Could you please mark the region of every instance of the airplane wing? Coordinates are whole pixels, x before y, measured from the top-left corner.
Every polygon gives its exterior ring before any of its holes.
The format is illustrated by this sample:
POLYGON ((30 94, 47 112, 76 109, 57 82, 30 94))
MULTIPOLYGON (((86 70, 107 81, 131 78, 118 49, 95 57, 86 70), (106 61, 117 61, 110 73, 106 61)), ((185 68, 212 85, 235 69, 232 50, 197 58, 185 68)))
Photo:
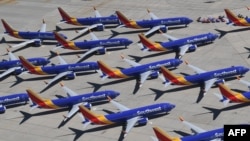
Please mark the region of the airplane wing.
POLYGON ((43 23, 39 31, 42 32, 46 32, 46 24, 44 20, 43 19, 43 23))
POLYGON ((121 57, 124 61, 128 63, 132 66, 134 67, 142 65, 131 60, 126 58, 122 55, 121 56, 121 57))
POLYGON ((177 38, 165 33, 163 33, 160 31, 162 36, 166 37, 169 41, 172 41, 180 39, 178 38, 177 38))
POLYGON ((157 25, 159 26, 155 26, 149 30, 149 31, 144 34, 146 36, 160 29, 163 25, 157 25))
POLYGON ((141 83, 140 88, 141 86, 146 80, 151 73, 151 71, 147 71, 145 72, 140 74, 140 85, 141 83))
POLYGON ((137 117, 132 118, 128 120, 127 121, 127 125, 125 131, 125 135, 131 130, 140 118, 140 117, 137 116, 137 117))
POLYGON ((11 46, 10 47, 12 48, 16 48, 23 47, 27 45, 36 41, 37 40, 39 39, 31 39, 33 40, 29 40, 22 42, 22 43, 11 46))
POLYGON ((98 10, 94 7, 95 17, 102 17, 98 10))
POLYGON ((99 40, 95 34, 91 32, 90 33, 92 40, 99 40))
POLYGON ((70 72, 68 71, 60 73, 57 75, 51 80, 47 83, 47 87, 48 86, 54 82, 60 79, 65 76, 70 72))
POLYGON ((89 50, 80 56, 80 57, 79 61, 83 59, 81 58, 83 58, 88 55, 96 51, 99 51, 97 50, 104 48, 100 46, 101 47, 95 47, 89 50))
POLYGON ((185 62, 188 66, 189 67, 195 71, 197 73, 203 73, 207 71, 201 69, 197 67, 192 65, 185 61, 185 62))
POLYGON ((194 132, 196 134, 205 132, 207 131, 203 129, 187 121, 185 121, 182 117, 178 118, 180 119, 182 123, 192 130, 192 132, 194 132))
POLYGON ((102 24, 98 23, 100 24, 95 24, 85 28, 82 30, 81 30, 77 32, 81 34, 87 32, 88 30, 92 30, 92 29, 97 27, 98 26, 102 26, 104 24, 102 24))
POLYGON ((191 45, 187 44, 180 47, 180 53, 178 53, 182 56, 186 53, 189 48, 189 46, 191 45))
POLYGON ((10 74, 16 70, 17 68, 21 68, 19 67, 12 67, 14 68, 10 68, 4 72, 0 74, 0 78, 2 78, 10 74))
POLYGON ((151 19, 156 20, 154 19, 159 19, 157 16, 148 9, 147 9, 149 16, 150 14, 151 19))
POLYGON ((205 92, 204 94, 206 94, 206 93, 212 86, 217 80, 218 79, 215 78, 205 81, 205 90, 204 88, 205 92))
POLYGON ((64 121, 68 118, 72 117, 72 115, 74 115, 79 109, 79 105, 83 104, 82 103, 78 103, 78 104, 73 105, 71 109, 65 117, 64 121))
POLYGON ((130 109, 129 108, 111 99, 110 98, 110 102, 115 106, 121 111, 125 111, 130 109))
POLYGON ((58 57, 60 64, 68 64, 60 55, 56 56, 58 57))
POLYGON ((14 60, 18 60, 18 59, 8 48, 7 50, 9 58, 9 60, 13 61, 14 60))
MULTIPOLYGON (((79 95, 76 93, 72 90, 61 83, 60 82, 61 87, 62 87, 69 97, 75 96, 79 95)), ((78 105, 77 106, 78 108, 78 105)))

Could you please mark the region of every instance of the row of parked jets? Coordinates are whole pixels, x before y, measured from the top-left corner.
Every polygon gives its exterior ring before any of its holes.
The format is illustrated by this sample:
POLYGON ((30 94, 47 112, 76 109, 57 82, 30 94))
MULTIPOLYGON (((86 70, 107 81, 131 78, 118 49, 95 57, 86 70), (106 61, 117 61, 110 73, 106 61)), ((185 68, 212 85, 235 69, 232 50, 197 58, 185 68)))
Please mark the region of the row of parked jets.
MULTIPOLYGON (((58 9, 63 21, 57 24, 64 23, 87 26, 78 33, 84 33, 93 29, 100 30, 104 30, 105 26, 109 24, 117 24, 121 27, 136 28, 147 28, 151 29, 144 34, 138 34, 140 41, 142 51, 172 51, 176 52, 176 57, 172 59, 167 59, 145 64, 141 64, 133 61, 122 56, 123 60, 133 67, 121 69, 115 69, 110 67, 101 60, 94 62, 82 62, 84 57, 95 52, 102 54, 106 53, 106 48, 111 47, 123 46, 127 47, 133 42, 125 38, 99 39, 91 32, 92 41, 75 42, 67 40, 67 36, 61 33, 53 32, 47 32, 45 21, 38 32, 32 32, 18 31, 12 28, 3 18, 2 22, 7 34, 16 38, 27 39, 29 40, 10 47, 15 48, 22 47, 31 43, 40 46, 44 40, 56 40, 59 44, 52 51, 62 48, 77 50, 88 50, 80 58, 77 63, 68 64, 60 55, 57 56, 60 62, 60 65, 47 66, 50 61, 44 58, 26 58, 22 56, 17 57, 8 49, 9 60, 0 62, 0 66, 2 70, 6 70, 0 76, 2 78, 10 74, 18 75, 26 71, 32 74, 43 75, 56 75, 53 79, 48 82, 45 88, 65 77, 70 79, 74 79, 77 72, 88 71, 97 71, 103 80, 107 78, 115 78, 119 79, 132 77, 136 78, 141 86, 149 77, 154 78, 161 77, 165 86, 172 85, 191 85, 200 84, 204 95, 214 84, 218 84, 221 94, 217 95, 225 105, 229 102, 250 102, 249 92, 241 93, 232 90, 223 84, 226 78, 238 76, 242 76, 249 71, 249 68, 242 66, 235 66, 209 71, 203 70, 187 62, 184 63, 196 72, 196 74, 187 76, 180 76, 173 73, 170 69, 174 69, 184 62, 180 59, 187 51, 194 51, 200 45, 210 43, 219 37, 217 34, 209 33, 202 34, 179 39, 171 36, 165 33, 169 26, 184 25, 186 26, 193 21, 186 17, 165 18, 161 19, 148 10, 151 19, 138 21, 130 20, 117 10, 115 15, 104 17, 94 8, 95 12, 95 17, 83 18, 77 18, 69 16, 60 6, 58 9), (163 36, 167 37, 171 41, 159 43, 149 40, 147 36, 159 30, 163 36), (159 75, 161 71, 162 75, 159 75)), ((156 114, 169 113, 176 105, 169 103, 159 103, 131 109, 113 100, 121 93, 111 90, 99 91, 86 94, 78 94, 60 82, 61 87, 66 91, 68 97, 56 99, 46 99, 42 97, 36 92, 28 88, 25 93, 14 94, 0 97, 0 111, 5 113, 6 107, 11 105, 30 102, 32 109, 37 108, 58 109, 67 107, 71 109, 62 121, 65 122, 70 118, 78 111, 82 112, 84 126, 91 124, 103 124, 126 123, 126 127, 124 131, 124 137, 135 125, 146 125, 149 117, 156 114), (119 112, 103 115, 97 114, 90 110, 93 102, 108 101, 118 108, 119 112)), ((223 128, 207 131, 196 126, 180 118, 183 123, 196 133, 195 135, 186 136, 181 138, 175 138, 171 137, 158 127, 152 127, 155 133, 157 138, 152 137, 153 140, 170 141, 179 140, 183 141, 194 140, 218 140, 223 139, 223 128)), ((239 18, 232 13, 228 8, 224 10, 231 24, 238 26, 250 26, 250 20, 245 18, 239 18)), ((239 78, 242 83, 247 84, 250 88, 250 83, 239 78)))

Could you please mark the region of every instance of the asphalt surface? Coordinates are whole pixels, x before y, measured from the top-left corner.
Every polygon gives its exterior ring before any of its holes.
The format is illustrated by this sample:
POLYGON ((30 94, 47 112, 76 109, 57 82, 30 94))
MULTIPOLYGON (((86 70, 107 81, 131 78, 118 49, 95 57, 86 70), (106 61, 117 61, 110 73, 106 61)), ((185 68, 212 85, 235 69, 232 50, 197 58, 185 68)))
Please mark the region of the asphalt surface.
MULTIPOLYGON (((29 105, 8 108, 6 112, 0 115, 0 140, 5 141, 9 141, 20 140, 18 141, 31 140, 41 141, 48 140, 54 141, 85 140, 90 141, 99 140, 106 141, 125 140, 129 141, 136 140, 140 140, 151 141, 150 136, 154 136, 152 126, 158 126, 173 136, 181 137, 183 134, 177 133, 186 133, 191 134, 191 131, 180 122, 177 118, 180 116, 204 129, 209 130, 222 127, 225 124, 232 124, 249 123, 249 109, 247 104, 237 104, 229 103, 225 108, 213 94, 220 91, 216 86, 210 89, 205 97, 201 98, 199 94, 201 88, 186 86, 169 86, 165 88, 160 79, 147 80, 139 90, 135 79, 123 79, 125 80, 107 79, 102 81, 98 73, 90 73, 78 75, 75 80, 62 80, 65 85, 78 93, 88 93, 94 91, 112 89, 120 92, 122 94, 115 100, 131 108, 138 107, 155 103, 168 102, 175 104, 177 106, 168 114, 150 119, 148 125, 133 128, 124 139, 121 133, 122 129, 122 125, 112 126, 108 126, 90 125, 84 129, 81 123, 81 118, 77 115, 70 119, 66 124, 62 125, 63 115, 67 114, 67 109, 59 110, 39 109, 35 109, 31 111, 29 105)), ((216 23, 200 23, 195 20, 199 17, 217 17, 224 14, 224 7, 229 9, 244 16, 250 15, 247 9, 249 2, 243 0, 236 2, 232 0, 205 0, 197 1, 193 0, 179 1, 172 0, 166 1, 162 0, 156 1, 143 0, 139 1, 128 0, 124 1, 120 0, 73 0, 69 1, 65 0, 45 0, 41 1, 21 0, 2 0, 0 3, 0 18, 6 20, 14 29, 29 31, 35 31, 39 30, 42 20, 46 21, 48 31, 56 30, 77 41, 90 39, 89 35, 80 36, 74 31, 82 29, 80 27, 71 25, 61 24, 56 29, 56 25, 61 19, 57 7, 61 7, 72 16, 79 17, 87 17, 94 16, 93 6, 95 6, 103 16, 113 14, 117 9, 130 18, 135 20, 150 19, 146 9, 150 9, 153 13, 159 17, 187 16, 195 21, 187 27, 173 28, 169 28, 168 33, 173 36, 180 38, 207 32, 217 33, 223 36, 211 44, 199 47, 195 52, 185 54, 182 59, 187 61, 192 64, 205 70, 210 70, 239 65, 249 67, 250 61, 248 58, 250 52, 245 48, 250 48, 250 44, 248 27, 242 27, 228 26, 224 22, 216 23)), ((126 68, 130 66, 120 58, 121 53, 128 58, 133 59, 143 64, 163 59, 175 57, 175 53, 141 52, 137 44, 138 34, 148 31, 145 29, 140 30, 134 29, 109 27, 102 32, 93 32, 98 38, 125 37, 135 41, 126 49, 109 51, 104 55, 94 55, 86 59, 86 61, 93 61, 102 60, 112 67, 126 68), (115 31, 120 34, 113 34, 111 30, 115 31)), ((31 74, 22 74, 18 80, 15 76, 9 76, 1 80, 0 85, 0 94, 3 95, 22 92, 29 88, 39 93, 45 86, 44 81, 49 81, 54 76, 39 76, 31 74)), ((24 49, 11 49, 17 57, 20 55, 27 57, 50 57, 49 51, 55 47, 56 42, 45 42, 41 47, 37 47, 29 46, 24 49)), ((41 93, 41 97, 55 99, 57 95, 67 96, 59 84, 55 84, 41 93)), ((22 41, 8 36, 4 36, 5 41, 1 40, 1 59, 9 59, 5 52, 9 45, 13 45, 22 41)), ((68 63, 75 63, 78 59, 76 55, 83 52, 79 52, 70 54, 69 52, 77 52, 64 49, 57 50, 68 63)), ((113 105, 109 103, 99 105, 95 105, 95 112, 99 114, 107 114, 104 110, 109 110, 114 112, 118 111, 113 105)), ((248 91, 248 88, 237 80, 225 81, 229 87, 237 90, 248 91)), ((173 72, 183 74, 193 74, 194 72, 183 63, 173 72)), ((156 41, 164 41, 168 40, 157 33, 149 38, 156 41)), ((51 59, 51 62, 55 64, 59 62, 56 57, 51 59)), ((249 80, 250 76, 248 72, 242 79, 249 80)), ((0 33, 4 32, 3 26, 0 26, 0 33)))

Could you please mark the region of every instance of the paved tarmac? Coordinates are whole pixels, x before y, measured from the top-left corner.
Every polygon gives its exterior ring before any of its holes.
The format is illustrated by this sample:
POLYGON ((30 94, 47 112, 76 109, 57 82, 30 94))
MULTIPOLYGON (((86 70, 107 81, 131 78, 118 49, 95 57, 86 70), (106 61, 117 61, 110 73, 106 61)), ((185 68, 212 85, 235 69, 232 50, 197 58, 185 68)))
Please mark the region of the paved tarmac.
MULTIPOLYGON (((230 103, 226 109, 212 93, 219 92, 217 87, 210 89, 205 97, 199 100, 200 87, 178 86, 169 86, 165 88, 160 79, 147 80, 139 90, 135 87, 136 83, 136 79, 123 80, 107 79, 102 82, 98 73, 92 73, 90 74, 77 76, 75 80, 64 80, 63 83, 68 87, 78 93, 86 93, 98 90, 114 89, 122 94, 115 100, 131 108, 137 107, 166 101, 177 105, 168 115, 150 119, 148 125, 133 128, 127 136, 123 139, 121 136, 122 126, 106 126, 90 125, 84 129, 80 118, 77 114, 60 128, 58 128, 67 110, 59 110, 35 109, 31 112, 28 104, 17 107, 7 109, 6 113, 0 115, 0 141, 28 141, 32 140, 41 141, 59 141, 80 140, 93 141, 97 140, 108 141, 114 141, 118 140, 131 141, 139 140, 150 141, 150 136, 155 136, 151 126, 158 126, 171 135, 181 137, 178 131, 188 133, 192 132, 180 122, 177 117, 181 116, 204 129, 209 130, 222 127, 225 124, 232 124, 249 123, 249 109, 248 105, 236 104, 230 103), (215 119, 209 108, 214 112, 219 114, 215 119)), ((248 58, 250 52, 244 48, 250 46, 249 33, 249 28, 245 27, 240 27, 228 26, 224 23, 211 23, 203 24, 195 21, 198 17, 215 17, 220 15, 224 15, 224 8, 228 8, 245 16, 250 14, 246 8, 249 4, 248 0, 236 2, 233 0, 222 1, 224 0, 187 0, 183 1, 169 0, 168 1, 162 0, 155 1, 145 0, 128 0, 124 1, 120 0, 42 0, 38 1, 24 0, 2 0, 0 3, 0 15, 1 19, 5 19, 11 26, 18 30, 35 31, 39 29, 43 18, 47 22, 47 31, 52 31, 56 29, 56 23, 61 20, 57 7, 61 7, 71 15, 77 17, 85 17, 94 16, 93 5, 99 10, 102 15, 107 15, 112 14, 117 10, 122 11, 128 18, 139 20, 144 19, 148 19, 147 9, 149 9, 159 17, 187 16, 194 20, 187 28, 169 28, 168 33, 179 38, 207 32, 218 33, 219 30, 225 32, 221 38, 216 40, 213 44, 209 44, 198 48, 196 52, 188 53, 182 58, 192 64, 205 70, 212 70, 237 65, 243 65, 249 68, 250 62, 248 58)), ((143 53, 137 45, 138 38, 138 34, 147 30, 140 30, 124 28, 107 28, 102 32, 94 32, 98 38, 108 38, 113 35, 111 29, 119 33, 116 37, 127 37, 135 42, 126 49, 111 51, 104 55, 94 55, 85 61, 91 61, 102 60, 112 67, 130 67, 119 57, 123 53, 127 58, 136 59, 142 64, 162 59, 170 58, 174 58, 174 53, 159 53, 149 52, 143 53)), ((0 82, 0 95, 5 95, 15 93, 24 92, 28 87, 38 92, 45 88, 44 80, 49 81, 54 76, 38 76, 30 74, 25 74, 20 76, 23 80, 19 84, 14 76, 7 77, 0 82)), ((55 43, 46 43, 41 47, 28 46, 27 48, 19 50, 12 49, 16 56, 22 55, 26 57, 50 57, 49 50, 55 47, 55 43)), ((53 99, 58 95, 66 96, 66 93, 61 89, 59 84, 55 84, 47 90, 42 93, 41 96, 53 99)), ((71 40, 79 35, 73 30, 78 30, 82 28, 71 25, 61 24, 59 32, 66 34, 71 40)), ((4 36, 6 41, 1 43, 1 59, 7 59, 5 48, 18 42, 23 41, 8 36, 4 36)), ((113 105, 107 103, 100 105, 93 106, 97 109, 94 112, 101 114, 106 114, 103 109, 110 110, 116 112, 117 110, 113 105)), ((68 63, 76 62, 78 58, 75 54, 66 55, 70 50, 62 49, 58 49, 62 56, 68 63)), ((236 80, 232 80, 225 83, 233 89, 248 91, 247 87, 236 80)), ((175 70, 172 71, 175 73, 182 73, 193 74, 194 72, 183 63, 175 70)), ((158 41, 165 41, 168 40, 159 34, 155 34, 149 38, 158 41)), ((75 39, 78 41, 90 38, 89 34, 75 39)), ((250 75, 248 72, 243 79, 250 80, 250 75)), ((50 60, 55 64, 58 63, 57 57, 50 60)), ((0 33, 4 32, 3 26, 0 26, 0 33)))

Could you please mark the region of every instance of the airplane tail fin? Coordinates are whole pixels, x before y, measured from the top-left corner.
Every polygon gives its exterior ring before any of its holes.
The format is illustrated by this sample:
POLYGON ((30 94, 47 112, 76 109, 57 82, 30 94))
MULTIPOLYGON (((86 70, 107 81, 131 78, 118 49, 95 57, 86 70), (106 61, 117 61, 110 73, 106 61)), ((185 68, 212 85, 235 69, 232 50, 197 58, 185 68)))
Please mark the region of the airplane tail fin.
POLYGON ((24 68, 25 68, 30 71, 34 70, 36 67, 36 66, 32 64, 26 59, 22 56, 19 56, 19 58, 24 68))
POLYGON ((69 43, 68 42, 66 39, 56 32, 54 32, 55 39, 62 45, 69 43))
POLYGON ((65 21, 69 21, 73 18, 67 14, 61 7, 58 7, 58 10, 64 22, 65 21))
MULTIPOLYGON (((165 141, 175 141, 176 139, 172 137, 165 132, 161 129, 157 127, 153 127, 153 129, 155 133, 156 137, 157 135, 158 140, 165 141)), ((180 138, 179 140, 181 141, 180 138)))
POLYGON ((33 104, 31 105, 32 107, 36 105, 39 105, 40 106, 44 104, 45 100, 46 99, 44 99, 37 94, 37 93, 30 89, 25 90, 27 91, 27 93, 33 104))
POLYGON ((175 81, 181 76, 177 76, 177 75, 173 73, 165 67, 161 67, 161 71, 163 75, 166 79, 165 86, 167 82, 170 81, 170 82, 175 84, 179 84, 178 81, 175 81))
POLYGON ((228 9, 224 9, 225 12, 228 19, 236 25, 240 25, 240 19, 232 12, 228 9))
POLYGON ((11 33, 16 32, 18 31, 14 29, 3 19, 1 19, 3 25, 5 29, 6 33, 11 33))
POLYGON ((106 76, 105 75, 112 77, 112 75, 116 75, 114 73, 114 69, 113 69, 103 62, 101 61, 97 61, 99 67, 104 74, 100 77, 105 78, 106 76))
POLYGON ((219 87, 221 94, 231 101, 238 102, 239 101, 237 96, 235 95, 241 95, 241 94, 232 90, 228 87, 225 85, 221 83, 217 84, 219 85, 219 87))
POLYGON ((98 118, 99 115, 97 115, 84 106, 82 105, 80 105, 79 108, 79 110, 84 117, 85 119, 85 121, 83 121, 85 125, 89 124, 90 123, 101 124, 101 122, 98 118))
POLYGON ((223 103, 225 107, 229 102, 230 100, 226 98, 226 97, 221 94, 215 93, 213 93, 215 96, 219 98, 220 102, 224 102, 223 103))
POLYGON ((147 49, 145 48, 152 50, 158 50, 155 46, 156 43, 151 41, 142 34, 138 34, 139 38, 141 43, 143 44, 144 48, 142 48, 142 50, 147 49))
POLYGON ((131 20, 130 20, 124 15, 119 11, 116 11, 116 13, 118 17, 122 24, 123 23, 125 25, 126 25, 130 24, 131 20))

